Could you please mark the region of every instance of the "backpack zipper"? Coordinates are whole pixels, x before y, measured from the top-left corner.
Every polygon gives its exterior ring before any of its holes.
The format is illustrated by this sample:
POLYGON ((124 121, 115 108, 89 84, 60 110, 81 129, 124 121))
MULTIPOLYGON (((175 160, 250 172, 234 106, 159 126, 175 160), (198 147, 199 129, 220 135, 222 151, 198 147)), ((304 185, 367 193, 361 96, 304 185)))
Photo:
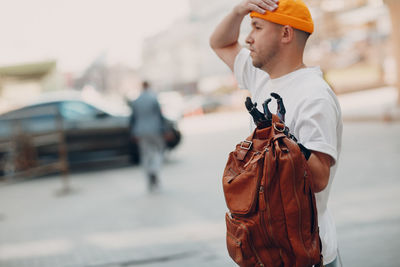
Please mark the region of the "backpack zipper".
POLYGON ((261 232, 263 236, 264 236, 263 241, 265 247, 268 247, 268 243, 266 243, 266 240, 272 244, 272 242, 268 235, 265 231, 266 231, 265 226, 266 228, 265 218, 264 220, 265 212, 265 199, 264 190, 264 186, 260 186, 260 191, 259 189, 260 195, 259 199, 261 200, 260 205, 260 216, 261 232))
POLYGON ((245 225, 240 223, 240 224, 242 227, 246 232, 248 236, 249 240, 249 244, 251 248, 251 249, 255 255, 257 259, 258 263, 258 264, 260 267, 264 267, 264 265, 261 260, 255 248, 254 247, 253 242, 252 242, 250 233, 248 229, 245 225))
POLYGON ((252 164, 252 161, 256 155, 258 155, 262 152, 257 151, 253 153, 249 160, 243 167, 244 168, 246 168, 251 162, 252 164))
MULTIPOLYGON (((267 234, 269 234, 272 243, 276 244, 275 239, 273 235, 273 231, 271 221, 270 203, 268 202, 266 198, 266 194, 264 194, 264 192, 266 188, 263 188, 264 201, 266 205, 266 210, 268 221, 267 219, 268 223, 266 224, 265 224, 265 220, 263 217, 262 219, 264 222, 264 223, 266 226, 267 234), (269 227, 269 232, 271 233, 268 233, 268 229, 269 227)), ((266 179, 270 178, 270 166, 271 168, 270 161, 270 157, 268 157, 267 162, 267 174, 266 179)))
MULTIPOLYGON (((237 177, 239 174, 240 173, 236 173, 232 168, 229 168, 228 170, 233 176, 226 182, 229 184, 233 182, 237 177)), ((251 159, 250 157, 249 161, 242 167, 245 168, 249 165, 256 155, 258 155, 262 152, 257 151, 256 152, 252 154, 251 159)), ((243 172, 246 172, 246 170, 243 170, 243 172)))
MULTIPOLYGON (((299 210, 299 223, 300 227, 298 228, 299 232, 299 237, 300 235, 301 242, 309 260, 310 263, 311 259, 311 258, 309 253, 305 246, 303 238, 301 231, 302 225, 302 216, 301 207, 298 195, 296 190, 294 190, 294 193, 295 197, 299 210)), ((296 181, 296 177, 294 173, 295 167, 294 168, 294 163, 292 157, 290 153, 286 153, 289 157, 293 171, 293 176, 292 174, 293 179, 294 189, 297 187, 295 187, 296 181)))
MULTIPOLYGON (((256 257, 258 262, 257 263, 260 267, 264 267, 264 265, 261 260, 255 248, 251 239, 251 235, 249 230, 248 230, 247 226, 236 220, 235 221, 231 220, 233 223, 239 225, 239 227, 243 227, 242 228, 247 234, 247 236, 249 240, 249 244, 250 248, 256 257)), ((239 240, 240 244, 242 243, 239 240)))
POLYGON ((238 176, 238 172, 237 174, 232 168, 229 168, 228 171, 229 172, 233 175, 227 182, 229 184, 238 176))
MULTIPOLYGON (((262 233, 271 243, 271 245, 277 245, 273 232, 272 224, 271 222, 272 218, 270 210, 270 205, 268 200, 267 202, 266 186, 267 185, 263 186, 260 186, 260 194, 262 194, 262 200, 260 204, 265 204, 264 209, 260 210, 261 214, 260 215, 260 219, 261 225, 263 225, 266 227, 261 227, 262 231, 262 233), (264 218, 265 213, 267 216, 267 224, 265 221, 265 216, 264 218)), ((270 157, 266 157, 267 163, 267 172, 266 179, 271 178, 270 172, 270 168, 271 164, 270 157)), ((280 256, 283 263, 283 258, 282 253, 280 248, 280 256)), ((269 152, 268 148, 265 152, 269 152)))
MULTIPOLYGON (((264 199, 266 203, 266 207, 267 221, 266 228, 267 232, 269 235, 271 239, 271 242, 275 244, 276 246, 276 242, 273 234, 273 230, 271 222, 272 218, 271 215, 269 202, 265 200, 266 195, 264 195, 264 199), (269 234, 268 232, 269 229, 269 234)), ((261 219, 264 221, 264 225, 265 223, 264 218, 261 219)))
MULTIPOLYGON (((255 192, 253 202, 252 200, 252 204, 249 210, 252 211, 257 204, 257 200, 258 196, 257 192, 255 192)), ((258 151, 254 153, 251 158, 247 164, 251 162, 250 161, 254 159, 254 156, 261 154, 262 153, 258 151)), ((258 187, 260 182, 261 182, 262 177, 261 177, 259 181, 257 183, 257 187, 258 187)), ((260 158, 256 161, 256 164, 259 164, 258 160, 262 159, 262 157, 260 158)), ((238 214, 236 215, 243 216, 243 214, 242 214, 238 214)), ((260 175, 259 173, 258 177, 260 176, 260 175)), ((262 176, 262 172, 261 175, 261 176, 262 176)), ((260 178, 256 178, 258 179, 260 178)))
POLYGON ((238 245, 240 247, 242 243, 238 238, 231 233, 229 232, 226 233, 233 239, 237 246, 238 245))
MULTIPOLYGON (((265 221, 265 208, 264 206, 264 210, 260 210, 260 228, 261 234, 263 238, 262 239, 265 248, 267 248, 273 246, 273 244, 272 237, 269 236, 266 222, 265 221)), ((272 258, 268 250, 269 249, 265 249, 265 253, 267 254, 269 259, 272 261, 272 258)), ((264 194, 263 194, 261 195, 260 196, 260 200, 262 197, 262 199, 261 203, 266 201, 265 200, 264 194)), ((260 192, 263 192, 264 188, 262 185, 260 188, 260 192)))
MULTIPOLYGON (((260 222, 261 226, 260 229, 263 236, 263 243, 265 247, 268 247, 267 239, 268 241, 268 242, 272 243, 272 241, 266 231, 266 225, 264 217, 265 216, 266 204, 265 191, 265 187, 266 186, 262 185, 262 181, 260 180, 261 185, 259 187, 259 198, 260 204, 259 202, 260 212, 260 222)), ((268 174, 269 169, 269 165, 270 161, 264 156, 264 161, 267 160, 267 167, 266 171, 268 174)), ((265 154, 270 151, 266 147, 263 153, 265 154)))

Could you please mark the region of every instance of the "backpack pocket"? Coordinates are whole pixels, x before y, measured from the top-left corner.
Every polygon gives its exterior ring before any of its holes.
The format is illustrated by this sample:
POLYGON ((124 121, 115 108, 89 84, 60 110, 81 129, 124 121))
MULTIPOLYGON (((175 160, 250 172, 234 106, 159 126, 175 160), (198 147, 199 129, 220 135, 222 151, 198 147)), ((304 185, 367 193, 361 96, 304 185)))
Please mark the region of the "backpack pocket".
POLYGON ((243 223, 233 218, 232 219, 228 213, 226 215, 226 221, 227 231, 226 240, 228 252, 231 258, 240 266, 263 266, 252 241, 250 231, 247 226, 243 223))
POLYGON ((260 182, 263 167, 262 164, 264 156, 262 153, 258 152, 253 153, 248 161, 239 161, 236 156, 236 152, 231 152, 228 159, 228 162, 224 171, 223 178, 223 187, 226 204, 232 214, 241 216, 252 214, 255 210, 258 198, 258 189, 260 182))

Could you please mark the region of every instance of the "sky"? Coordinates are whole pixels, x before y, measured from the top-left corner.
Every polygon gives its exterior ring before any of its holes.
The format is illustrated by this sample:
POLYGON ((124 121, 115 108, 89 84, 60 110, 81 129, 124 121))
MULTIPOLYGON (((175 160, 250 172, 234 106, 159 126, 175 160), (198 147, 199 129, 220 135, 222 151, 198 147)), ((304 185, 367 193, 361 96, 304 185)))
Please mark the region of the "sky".
POLYGON ((64 71, 77 72, 81 71, 94 59, 102 53, 106 52, 111 62, 122 62, 134 67, 139 67, 141 62, 141 54, 142 42, 144 38, 155 34, 170 26, 173 22, 187 15, 189 11, 188 0, 59 0, 0 0, 0 45, 1 49, 0 56, 0 66, 11 64, 29 62, 38 60, 57 59, 58 68, 64 71))

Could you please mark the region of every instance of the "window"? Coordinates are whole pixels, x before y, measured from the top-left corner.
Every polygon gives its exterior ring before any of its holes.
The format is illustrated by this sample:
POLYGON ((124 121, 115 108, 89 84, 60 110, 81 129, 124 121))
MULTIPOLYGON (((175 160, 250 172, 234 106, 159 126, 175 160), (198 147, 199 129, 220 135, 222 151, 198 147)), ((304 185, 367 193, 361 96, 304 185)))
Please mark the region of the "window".
POLYGON ((95 117, 99 112, 97 109, 92 106, 82 102, 76 101, 70 101, 66 102, 62 102, 60 107, 60 111, 63 117, 68 120, 86 120, 95 118, 95 117))

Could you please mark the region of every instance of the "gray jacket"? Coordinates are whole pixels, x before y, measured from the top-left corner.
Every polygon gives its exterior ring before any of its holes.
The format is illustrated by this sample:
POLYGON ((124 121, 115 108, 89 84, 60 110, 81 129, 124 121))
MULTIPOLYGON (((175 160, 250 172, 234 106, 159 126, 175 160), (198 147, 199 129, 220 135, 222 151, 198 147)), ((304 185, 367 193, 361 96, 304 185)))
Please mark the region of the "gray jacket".
POLYGON ((155 94, 151 92, 147 91, 143 91, 138 98, 134 101, 130 103, 132 111, 131 126, 131 134, 138 137, 146 135, 153 135, 162 134, 163 124, 163 120, 159 103, 155 94))

